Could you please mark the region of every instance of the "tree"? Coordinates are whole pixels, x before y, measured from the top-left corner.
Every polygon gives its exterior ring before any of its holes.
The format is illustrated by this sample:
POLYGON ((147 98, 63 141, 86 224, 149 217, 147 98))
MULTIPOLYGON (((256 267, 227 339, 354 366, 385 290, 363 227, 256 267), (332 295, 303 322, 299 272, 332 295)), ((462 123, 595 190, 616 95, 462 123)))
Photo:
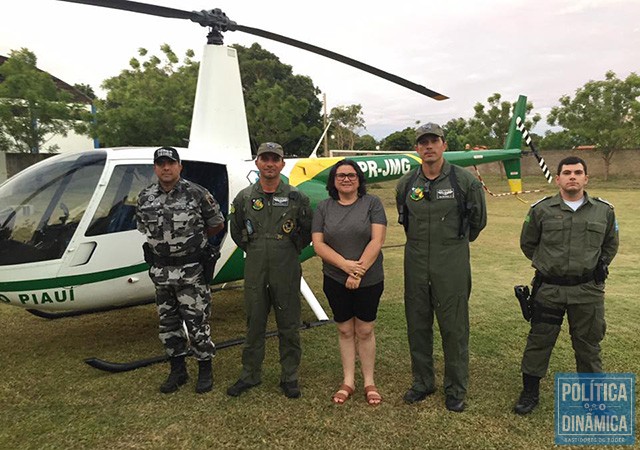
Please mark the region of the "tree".
POLYGON ((86 97, 92 100, 96 99, 97 97, 93 89, 90 85, 82 83, 77 83, 73 85, 74 89, 86 97))
POLYGON ((354 148, 356 150, 376 150, 378 143, 374 137, 368 134, 357 137, 354 148))
POLYGON ((38 69, 36 54, 25 48, 10 52, 10 56, 5 63, 0 66, 0 134, 0 150, 6 151, 16 149, 21 152, 39 153, 41 150, 54 151, 58 148, 54 146, 43 148, 48 136, 55 135, 67 136, 68 132, 79 127, 78 120, 87 120, 88 113, 82 104, 75 103, 70 93, 58 87, 49 74, 38 69))
POLYGON ((637 99, 640 95, 640 76, 632 72, 625 80, 619 79, 613 71, 607 71, 604 80, 587 82, 583 87, 578 89, 573 99, 566 94, 559 99, 560 106, 552 108, 547 120, 550 125, 559 125, 582 141, 581 144, 595 145, 602 155, 605 165, 605 180, 608 179, 610 163, 616 149, 635 147, 640 143, 640 103, 637 99))
POLYGON ((119 75, 109 78, 103 82, 102 87, 108 91, 106 99, 97 101, 97 122, 93 131, 105 146, 136 146, 156 144, 182 146, 188 140, 199 64, 192 60, 193 51, 188 50, 182 63, 168 45, 164 43, 161 47, 163 59, 153 55, 147 57, 147 50, 142 48, 138 50, 139 58, 132 58, 129 63, 130 69, 123 70, 119 75))
MULTIPOLYGON (((168 44, 161 46, 162 57, 150 56, 145 49, 139 49, 139 57, 130 59, 130 68, 105 81, 102 86, 108 91, 106 99, 98 102, 98 114, 95 132, 102 143, 110 146, 119 145, 144 145, 157 144, 182 146, 188 140, 191 123, 199 63, 193 60, 193 53, 190 49, 181 63, 168 44)), ((318 91, 309 77, 292 74, 291 66, 282 64, 275 55, 255 44, 248 48, 235 45, 238 55, 250 137, 254 147, 265 141, 277 141, 283 145, 286 154, 306 155, 310 153, 321 133, 321 103, 317 97, 318 91)))
POLYGON ((460 151, 465 150, 465 145, 468 144, 467 135, 469 132, 469 127, 467 121, 461 117, 456 119, 452 119, 443 126, 443 130, 445 133, 447 144, 447 150, 452 151, 460 151))
POLYGON ((309 155, 323 131, 321 114, 322 104, 318 98, 320 91, 315 87, 311 78, 301 75, 294 75, 291 66, 281 62, 277 56, 255 43, 249 47, 233 45, 238 54, 246 107, 248 124, 254 147, 265 141, 277 141, 284 147, 285 155, 309 155), (272 103, 283 100, 285 104, 272 103))
POLYGON ((382 150, 405 151, 413 151, 415 144, 415 128, 408 127, 403 130, 395 132, 383 139, 382 144, 382 150))
MULTIPOLYGON (((466 140, 465 144, 472 146, 481 145, 491 148, 502 148, 508 133, 510 123, 515 107, 515 102, 500 101, 502 97, 500 93, 495 93, 487 98, 488 108, 478 102, 474 107, 474 117, 468 120, 468 130, 465 136, 466 140)), ((536 114, 530 119, 525 120, 525 127, 530 131, 541 119, 540 114, 536 114)), ((532 102, 527 102, 526 113, 530 113, 533 108, 532 102)))
POLYGON ((358 136, 356 132, 358 129, 363 128, 365 123, 362 114, 362 106, 359 104, 344 106, 339 106, 332 108, 329 117, 332 122, 331 132, 335 140, 335 146, 339 149, 344 149, 353 150, 358 136))
POLYGON ((567 130, 562 130, 558 132, 547 131, 542 139, 540 139, 538 147, 544 150, 551 149, 555 150, 566 149, 570 149, 580 145, 580 138, 575 136, 567 130))
POLYGON ((286 149, 286 154, 299 156, 296 152, 296 148, 291 146, 292 142, 299 138, 307 132, 306 126, 300 119, 307 111, 309 107, 308 101, 303 98, 298 98, 285 92, 284 88, 278 83, 269 86, 267 80, 259 80, 252 91, 246 94, 246 109, 249 120, 249 126, 253 131, 254 142, 267 142, 272 141, 280 143, 286 149))

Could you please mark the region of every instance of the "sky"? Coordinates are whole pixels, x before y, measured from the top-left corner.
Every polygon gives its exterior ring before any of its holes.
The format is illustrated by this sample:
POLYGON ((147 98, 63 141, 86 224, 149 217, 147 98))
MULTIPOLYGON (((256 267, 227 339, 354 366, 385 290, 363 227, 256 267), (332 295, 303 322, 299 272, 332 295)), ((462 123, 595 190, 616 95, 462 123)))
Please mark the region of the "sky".
MULTIPOLYGON (((362 104, 366 129, 359 132, 381 139, 393 132, 414 126, 417 121, 444 123, 453 118, 473 116, 473 106, 496 92, 512 103, 521 94, 527 95, 536 112, 544 117, 563 95, 572 95, 589 80, 601 80, 609 69, 622 78, 640 70, 640 0, 450 0, 446 1, 412 0, 389 2, 323 0, 316 2, 285 0, 280 1, 234 0, 148 0, 155 4, 183 10, 221 9, 238 24, 274 32, 340 53, 410 80, 450 97, 443 101, 437 101, 332 60, 275 42, 239 32, 226 32, 225 43, 249 46, 255 41, 293 67, 294 73, 309 76, 327 98, 327 107, 362 104)), ((40 68, 71 84, 82 83, 91 85, 99 96, 105 96, 100 86, 105 79, 119 74, 141 46, 159 56, 161 44, 166 43, 181 57, 188 48, 195 51, 197 60, 206 41, 206 29, 187 20, 171 19, 52 0, 5 0, 0 5, 0 54, 8 56, 10 51, 26 47, 36 54, 40 68)), ((541 133, 549 129, 544 120, 533 131, 541 133)))

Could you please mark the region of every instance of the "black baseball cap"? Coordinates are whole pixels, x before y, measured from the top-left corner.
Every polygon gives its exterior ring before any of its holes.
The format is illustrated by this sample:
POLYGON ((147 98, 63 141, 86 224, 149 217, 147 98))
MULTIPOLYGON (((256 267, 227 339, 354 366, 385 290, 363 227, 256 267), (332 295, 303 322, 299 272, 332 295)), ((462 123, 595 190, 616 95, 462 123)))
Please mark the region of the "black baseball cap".
POLYGON ((176 149, 172 147, 162 147, 157 149, 154 153, 154 163, 158 161, 158 160, 162 158, 166 158, 180 163, 180 157, 176 149))

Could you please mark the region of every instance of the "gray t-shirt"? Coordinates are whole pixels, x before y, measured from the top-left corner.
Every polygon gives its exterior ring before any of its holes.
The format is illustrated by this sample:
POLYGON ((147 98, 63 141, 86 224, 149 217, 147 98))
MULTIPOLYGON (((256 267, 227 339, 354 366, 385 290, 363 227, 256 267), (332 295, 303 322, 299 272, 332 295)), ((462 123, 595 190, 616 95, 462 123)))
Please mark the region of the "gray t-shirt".
MULTIPOLYGON (((371 224, 387 225, 385 210, 379 198, 373 195, 365 194, 352 204, 346 206, 331 198, 326 199, 319 203, 313 218, 312 233, 317 232, 323 233, 324 242, 346 259, 358 261, 371 239, 371 224)), ((374 285, 384 280, 382 251, 376 260, 363 277, 360 284, 361 287, 374 285)), ((343 284, 347 281, 347 274, 340 269, 323 261, 323 274, 343 284)))

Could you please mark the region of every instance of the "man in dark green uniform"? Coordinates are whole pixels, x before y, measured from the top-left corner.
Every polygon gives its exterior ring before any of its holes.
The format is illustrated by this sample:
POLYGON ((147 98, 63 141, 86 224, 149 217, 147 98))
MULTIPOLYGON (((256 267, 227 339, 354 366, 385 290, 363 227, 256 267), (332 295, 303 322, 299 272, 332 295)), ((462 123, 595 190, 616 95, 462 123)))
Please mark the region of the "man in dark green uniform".
POLYGON ((605 333, 604 304, 604 282, 608 272, 608 266, 616 254, 618 247, 618 229, 613 206, 601 199, 590 197, 584 189, 588 181, 586 162, 572 155, 564 159, 558 165, 556 183, 559 187, 559 193, 552 197, 547 197, 532 205, 523 225, 520 241, 521 249, 536 270, 532 295, 533 311, 530 330, 521 365, 524 386, 514 411, 521 415, 530 413, 539 403, 539 380, 546 375, 551 354, 560 330, 565 312, 568 318, 577 372, 596 373, 602 372, 600 345, 605 333))
POLYGON ((298 369, 301 357, 299 330, 301 315, 299 292, 300 288, 301 270, 299 259, 300 252, 311 240, 312 211, 309 205, 309 199, 295 188, 281 181, 280 173, 285 164, 282 146, 275 143, 262 143, 258 149, 256 163, 259 170, 259 181, 241 191, 233 201, 230 217, 230 227, 231 235, 236 244, 246 252, 245 269, 245 305, 247 317, 247 336, 242 357, 243 368, 239 380, 226 391, 229 396, 236 396, 261 383, 261 368, 265 353, 265 333, 269 310, 273 307, 278 328, 281 374, 280 387, 288 398, 299 398, 298 369))
POLYGON ((447 145, 441 127, 431 122, 416 129, 416 149, 422 160, 422 165, 399 180, 396 193, 396 202, 407 237, 404 260, 405 309, 414 383, 404 396, 405 403, 416 403, 435 391, 433 352, 433 318, 435 313, 441 333, 445 364, 444 385, 447 410, 462 412, 468 383, 469 300, 471 289, 469 242, 475 240, 486 224, 486 208, 483 188, 480 182, 464 169, 450 164, 442 157, 447 145))

